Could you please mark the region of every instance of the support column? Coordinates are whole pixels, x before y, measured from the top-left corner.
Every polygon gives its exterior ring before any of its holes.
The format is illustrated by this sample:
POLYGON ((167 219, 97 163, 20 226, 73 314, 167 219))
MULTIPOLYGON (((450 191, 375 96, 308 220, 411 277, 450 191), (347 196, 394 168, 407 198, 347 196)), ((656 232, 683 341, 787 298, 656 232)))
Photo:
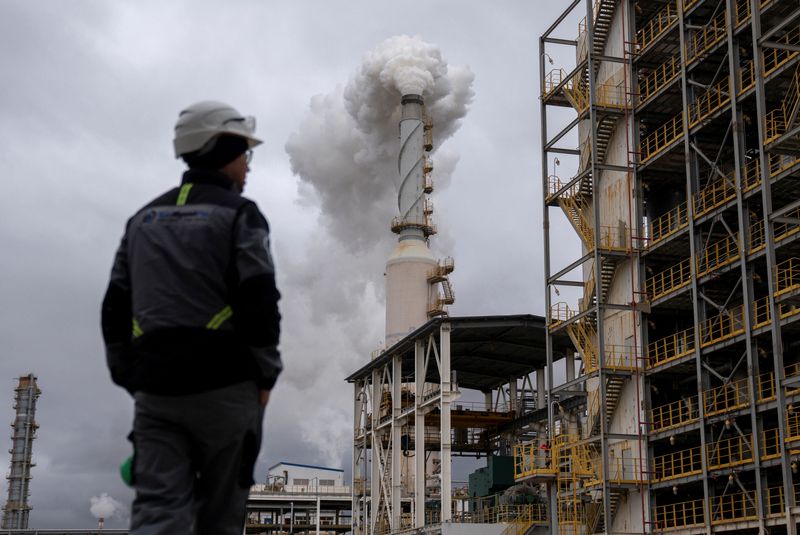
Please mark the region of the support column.
POLYGON ((443 323, 440 328, 440 388, 441 398, 440 402, 441 412, 441 439, 440 443, 441 453, 440 477, 441 483, 441 523, 450 522, 452 516, 451 503, 451 415, 450 411, 451 399, 451 387, 450 336, 451 326, 447 323, 443 323))
POLYGON ((421 406, 424 387, 424 381, 426 372, 425 365, 425 348, 424 341, 417 339, 415 343, 415 372, 414 376, 415 384, 415 454, 414 462, 415 464, 414 475, 414 527, 419 528, 425 527, 425 490, 426 486, 425 461, 425 437, 424 412, 421 406))
POLYGON ((537 385, 536 390, 537 396, 537 400, 536 409, 542 409, 546 407, 546 401, 545 368, 540 369, 536 370, 536 377, 537 385))
POLYGON ((401 462, 402 457, 401 438, 402 427, 400 423, 402 386, 402 358, 398 355, 394 355, 392 363, 392 420, 391 431, 392 435, 390 452, 391 458, 391 476, 392 482, 391 501, 391 527, 394 531, 400 528, 402 485, 401 462))
POLYGON ((380 370, 374 369, 372 372, 372 426, 370 431, 372 436, 371 445, 371 477, 370 484, 371 488, 370 493, 369 529, 368 534, 376 533, 381 492, 380 484, 381 480, 381 464, 379 451, 381 447, 381 441, 377 430, 380 420, 381 385, 380 374, 380 370))
POLYGON ((320 520, 321 506, 319 492, 319 484, 317 489, 316 510, 316 535, 320 535, 321 522, 320 520))

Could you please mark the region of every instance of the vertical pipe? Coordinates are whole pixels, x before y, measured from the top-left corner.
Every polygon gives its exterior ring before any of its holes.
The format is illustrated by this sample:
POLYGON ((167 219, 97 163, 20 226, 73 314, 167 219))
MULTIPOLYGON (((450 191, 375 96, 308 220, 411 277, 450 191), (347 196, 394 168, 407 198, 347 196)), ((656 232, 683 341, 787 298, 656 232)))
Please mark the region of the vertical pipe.
POLYGON ((442 323, 440 329, 440 374, 441 440, 440 444, 441 450, 441 463, 440 467, 441 485, 441 522, 446 523, 450 521, 452 516, 451 499, 451 417, 450 408, 452 396, 451 389, 450 335, 451 327, 450 323, 442 323))
POLYGON ((361 428, 361 419, 362 415, 361 408, 362 403, 360 390, 362 384, 360 380, 353 382, 354 390, 354 424, 353 428, 357 432, 354 436, 352 459, 352 472, 351 504, 353 528, 355 535, 362 535, 360 529, 361 522, 359 520, 361 514, 360 501, 361 497, 359 492, 357 492, 357 484, 360 474, 360 460, 363 453, 360 448, 360 440, 358 436, 358 432, 361 428))

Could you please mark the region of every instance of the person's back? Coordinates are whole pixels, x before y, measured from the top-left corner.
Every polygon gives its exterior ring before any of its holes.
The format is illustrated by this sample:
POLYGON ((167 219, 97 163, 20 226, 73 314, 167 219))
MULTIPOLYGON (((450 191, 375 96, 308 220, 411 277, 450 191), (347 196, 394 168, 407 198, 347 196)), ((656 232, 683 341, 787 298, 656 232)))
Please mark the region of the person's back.
POLYGON ((282 367, 277 347, 279 332, 278 295, 270 252, 268 225, 254 203, 240 196, 248 169, 249 149, 261 142, 253 137, 252 125, 234 109, 218 102, 202 102, 186 109, 177 120, 175 152, 190 165, 180 185, 144 206, 130 219, 116 257, 103 307, 103 330, 112 379, 135 396, 133 483, 137 491, 131 522, 131 534, 242 533, 245 503, 260 442, 263 407, 282 367))

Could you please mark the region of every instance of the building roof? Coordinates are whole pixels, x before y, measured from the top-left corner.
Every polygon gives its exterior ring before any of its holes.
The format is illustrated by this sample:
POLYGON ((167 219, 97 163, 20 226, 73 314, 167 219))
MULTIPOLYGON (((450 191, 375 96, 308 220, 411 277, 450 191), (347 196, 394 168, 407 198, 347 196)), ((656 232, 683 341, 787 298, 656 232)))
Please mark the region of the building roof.
MULTIPOLYGON (((451 324, 450 344, 451 358, 451 368, 456 374, 458 385, 470 389, 488 391, 507 383, 511 377, 519 377, 545 367, 546 361, 545 332, 546 328, 545 317, 531 315, 504 315, 500 316, 474 316, 435 318, 426 323, 396 343, 375 359, 346 378, 347 382, 354 382, 390 362, 394 355, 402 356, 403 377, 414 373, 414 341, 434 336, 438 344, 441 323, 451 324)), ((437 367, 434 362, 428 369, 426 381, 436 383, 440 381, 437 367)), ((563 341, 558 336, 555 340, 566 347, 568 340, 564 334, 563 341)), ((560 347, 553 352, 561 351, 560 347)))
POLYGON ((269 471, 281 465, 298 467, 329 471, 338 472, 345 472, 341 469, 320 466, 305 464, 296 463, 281 461, 269 467, 268 470, 269 471))

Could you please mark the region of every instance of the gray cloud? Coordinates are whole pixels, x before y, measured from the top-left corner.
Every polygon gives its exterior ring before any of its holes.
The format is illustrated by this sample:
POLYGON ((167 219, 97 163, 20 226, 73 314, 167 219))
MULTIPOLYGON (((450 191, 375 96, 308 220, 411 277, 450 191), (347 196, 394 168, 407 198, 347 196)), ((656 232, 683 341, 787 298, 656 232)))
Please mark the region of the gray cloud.
MULTIPOLYGON (((223 5, 211 1, 137 2, 6 0, 0 4, 0 58, 5 80, 0 86, 0 161, 4 190, 0 200, 0 341, 0 424, 12 421, 12 378, 32 371, 39 376, 42 389, 32 486, 32 526, 40 528, 76 528, 93 526, 89 499, 104 492, 126 504, 133 496, 117 475, 117 466, 131 451, 125 439, 132 417, 131 399, 108 381, 97 318, 112 256, 127 217, 142 204, 177 182, 182 167, 171 154, 171 129, 178 110, 193 101, 209 98, 224 100, 257 117, 265 143, 256 153, 247 192, 269 216, 283 294, 285 375, 276 388, 268 411, 266 440, 256 473, 279 460, 349 465, 352 392, 342 379, 366 361, 383 336, 382 269, 393 237, 386 230, 395 205, 391 190, 354 192, 369 199, 352 218, 353 227, 368 238, 347 248, 347 219, 333 239, 320 206, 325 195, 297 185, 283 143, 303 125, 312 95, 342 96, 365 54, 390 35, 419 34, 447 57, 450 87, 440 102, 442 114, 454 114, 467 99, 456 91, 473 72, 476 97, 456 134, 435 155, 437 221, 441 232, 434 241, 435 254, 456 256, 456 314, 524 312, 542 313, 536 61, 536 40, 549 16, 541 3, 513 0, 494 4, 489 11, 483 2, 456 0, 391 5, 360 0, 346 3, 231 0, 223 5)), ((396 123, 376 120, 372 130, 395 135, 396 123)), ((330 149, 331 138, 320 131, 319 150, 330 149)), ((8 465, 7 448, 0 443, 0 467, 8 465)), ((433 117, 443 138, 453 134, 444 128, 442 118, 433 117)), ((334 143, 347 143, 356 138, 335 138, 334 143)), ((114 518, 106 526, 123 525, 114 518)))

